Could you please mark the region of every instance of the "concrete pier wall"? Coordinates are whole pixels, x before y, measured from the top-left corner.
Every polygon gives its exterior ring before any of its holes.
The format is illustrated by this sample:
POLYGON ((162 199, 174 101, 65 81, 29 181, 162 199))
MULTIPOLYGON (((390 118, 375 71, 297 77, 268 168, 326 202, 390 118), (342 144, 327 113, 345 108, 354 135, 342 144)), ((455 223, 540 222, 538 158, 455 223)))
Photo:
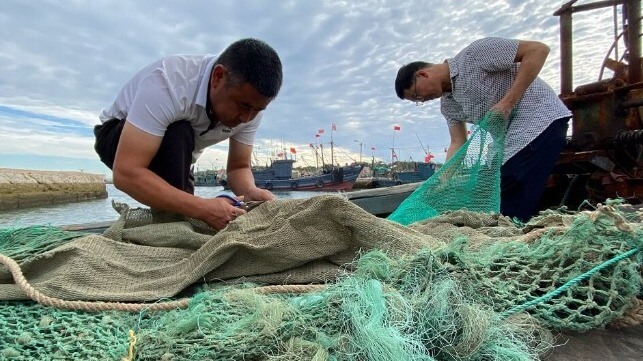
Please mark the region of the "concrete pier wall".
POLYGON ((106 198, 107 194, 104 175, 80 172, 46 171, 27 170, 0 168, 0 211, 60 203, 73 202, 85 200, 106 198))

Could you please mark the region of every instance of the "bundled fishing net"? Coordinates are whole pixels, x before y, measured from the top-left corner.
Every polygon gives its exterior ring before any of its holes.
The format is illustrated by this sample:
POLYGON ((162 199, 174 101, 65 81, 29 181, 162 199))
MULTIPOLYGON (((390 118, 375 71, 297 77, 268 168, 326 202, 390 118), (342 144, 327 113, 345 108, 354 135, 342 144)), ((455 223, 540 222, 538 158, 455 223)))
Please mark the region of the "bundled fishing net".
POLYGON ((284 360, 534 360, 552 345, 551 335, 526 317, 508 321, 500 318, 489 308, 470 301, 429 252, 422 252, 412 258, 394 260, 377 250, 363 255, 356 265, 356 273, 342 277, 322 291, 299 295, 263 294, 251 285, 232 286, 199 291, 191 300, 188 308, 159 313, 142 311, 138 314, 119 312, 94 313, 63 311, 36 305, 6 303, 2 305, 0 328, 5 332, 0 344, 0 355, 10 359, 119 359, 128 355, 130 344, 137 360, 251 360, 255 359, 284 360), (135 344, 129 335, 128 329, 134 330, 135 344))
POLYGON ((465 211, 449 212, 427 221, 416 223, 413 228, 430 233, 437 238, 441 238, 440 234, 454 239, 449 245, 436 253, 451 272, 464 284, 468 285, 475 299, 506 315, 527 311, 549 329, 583 331, 603 327, 635 306, 641 283, 641 255, 639 251, 643 243, 643 236, 638 216, 621 212, 613 205, 605 205, 592 212, 583 212, 573 215, 550 211, 534 218, 522 228, 518 228, 508 219, 499 215, 479 214, 465 211))
POLYGON ((279 360, 535 360, 552 345, 551 334, 544 329, 583 330, 603 327, 629 311, 639 293, 641 231, 639 215, 623 213, 611 205, 579 214, 547 213, 520 228, 502 215, 465 211, 447 212, 409 227, 374 217, 339 196, 322 196, 304 200, 267 202, 237 220, 222 232, 206 230, 188 220, 162 219, 145 210, 127 210, 105 236, 63 232, 54 228, 37 227, 0 230, 0 253, 18 258, 20 270, 38 291, 60 300, 53 308, 22 301, 30 297, 15 281, 8 263, 0 268, 0 315, 0 358, 21 360, 46 359, 227 360, 273 359, 279 360), (153 301, 134 312, 100 311, 65 310, 73 299, 115 301, 153 301), (308 293, 290 293, 288 283, 328 282, 324 288, 308 293), (164 311, 151 311, 181 296, 190 297, 189 302, 172 304, 164 311), (273 294, 274 289, 241 282, 246 281, 275 284, 287 293, 273 294))
POLYGON ((442 212, 463 209, 480 212, 500 212, 500 172, 504 155, 504 141, 508 121, 489 113, 480 120, 467 141, 434 175, 425 181, 408 197, 397 208, 388 218, 401 224, 407 225, 436 216, 442 212))
POLYGON ((120 206, 121 218, 102 235, 62 231, 51 226, 0 230, 0 359, 27 360, 87 359, 132 360, 480 360, 537 360, 555 344, 550 331, 588 331, 628 318, 629 325, 643 322, 641 294, 642 220, 637 212, 623 212, 617 202, 576 214, 548 211, 521 226, 498 214, 500 203, 500 178, 506 122, 492 117, 483 118, 465 145, 386 220, 372 216, 338 195, 264 203, 218 233, 197 220, 120 206))
POLYGON ((487 308, 468 302, 460 292, 456 283, 444 276, 424 277, 428 273, 434 273, 430 256, 422 259, 423 269, 405 269, 378 252, 363 255, 356 274, 341 279, 321 292, 296 296, 262 295, 251 289, 227 289, 204 292, 198 295, 189 309, 167 313, 148 330, 143 323, 139 339, 142 344, 138 351, 140 359, 183 359, 187 358, 233 360, 261 359, 276 360, 442 360, 465 359, 472 360, 499 359, 531 360, 549 344, 539 343, 532 346, 528 343, 539 336, 539 328, 525 320, 515 324, 494 318, 494 313, 487 308))

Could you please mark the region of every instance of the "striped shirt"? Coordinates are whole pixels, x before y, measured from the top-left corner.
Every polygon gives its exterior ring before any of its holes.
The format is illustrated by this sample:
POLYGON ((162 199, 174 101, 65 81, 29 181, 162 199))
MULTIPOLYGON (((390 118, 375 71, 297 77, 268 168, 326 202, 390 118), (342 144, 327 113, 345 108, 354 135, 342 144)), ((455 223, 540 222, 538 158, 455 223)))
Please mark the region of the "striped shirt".
MULTIPOLYGON (((450 127, 462 122, 475 124, 479 120, 506 95, 515 80, 520 63, 514 63, 518 47, 518 40, 495 38, 484 38, 474 42, 462 50, 453 58, 446 59, 450 72, 452 91, 444 93, 441 99, 441 111, 450 127)), ((505 140, 504 163, 525 147, 547 128, 555 120, 572 115, 550 86, 537 77, 528 88, 514 108, 515 116, 511 119, 505 140)))

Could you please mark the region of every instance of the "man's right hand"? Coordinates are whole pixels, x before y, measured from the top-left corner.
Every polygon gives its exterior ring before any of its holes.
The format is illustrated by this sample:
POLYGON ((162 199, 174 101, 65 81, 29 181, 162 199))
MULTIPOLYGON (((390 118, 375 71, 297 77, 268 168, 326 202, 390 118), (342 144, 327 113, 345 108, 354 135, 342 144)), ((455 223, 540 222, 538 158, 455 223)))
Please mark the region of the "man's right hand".
POLYGON ((238 207, 232 205, 233 201, 226 198, 219 197, 212 199, 204 199, 203 208, 197 218, 202 220, 211 227, 217 230, 220 230, 226 227, 230 222, 235 220, 239 216, 246 214, 246 211, 238 207))

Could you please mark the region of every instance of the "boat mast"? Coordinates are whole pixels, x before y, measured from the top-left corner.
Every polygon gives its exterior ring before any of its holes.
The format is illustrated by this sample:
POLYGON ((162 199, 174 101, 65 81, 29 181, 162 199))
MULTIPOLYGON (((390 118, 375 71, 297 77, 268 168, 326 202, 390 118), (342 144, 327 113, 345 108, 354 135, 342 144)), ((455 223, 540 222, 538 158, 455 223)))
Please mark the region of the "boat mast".
POLYGON ((393 137, 391 151, 391 165, 393 164, 395 159, 399 159, 395 152, 395 134, 396 132, 401 130, 401 126, 398 124, 394 124, 393 127, 393 137))
POLYGON ((334 168, 335 166, 334 153, 334 151, 333 132, 335 127, 334 124, 333 124, 331 128, 331 139, 330 143, 331 149, 331 168, 334 168))
POLYGON ((319 155, 317 149, 318 148, 313 146, 314 154, 315 152, 316 167, 316 171, 319 171, 319 155))
POLYGON ((324 156, 323 146, 323 144, 320 139, 320 149, 321 157, 322 169, 325 165, 324 156))
POLYGON ((426 155, 428 155, 429 151, 428 147, 425 148, 425 147, 421 141, 417 133, 417 131, 415 134, 417 139, 426 155))
POLYGON ((324 129, 323 128, 319 128, 316 136, 319 138, 319 144, 321 156, 322 168, 326 167, 325 166, 324 156, 323 145, 322 134, 324 133, 324 129))

